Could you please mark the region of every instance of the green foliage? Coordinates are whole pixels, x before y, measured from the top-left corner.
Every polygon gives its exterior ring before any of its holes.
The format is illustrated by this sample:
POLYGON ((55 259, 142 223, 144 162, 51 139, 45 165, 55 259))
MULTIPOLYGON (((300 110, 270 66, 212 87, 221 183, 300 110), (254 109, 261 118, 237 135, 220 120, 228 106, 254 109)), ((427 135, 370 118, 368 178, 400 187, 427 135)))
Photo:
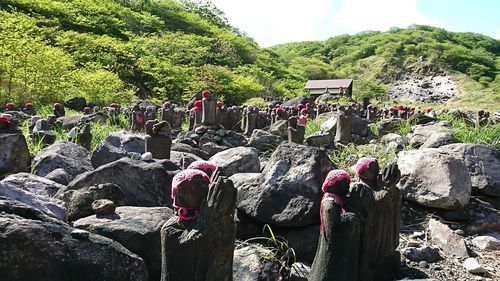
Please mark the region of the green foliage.
POLYGON ((305 135, 306 137, 321 131, 321 124, 320 120, 314 119, 310 120, 308 120, 305 130, 305 135))
POLYGON ((499 100, 500 41, 475 33, 455 33, 427 26, 412 26, 406 29, 392 29, 388 32, 364 32, 354 35, 340 35, 321 42, 305 42, 285 44, 262 50, 253 40, 229 24, 223 12, 209 1, 185 0, 2 0, 0 4, 0 102, 11 101, 18 103, 32 102, 41 105, 80 95, 95 103, 128 102, 135 96, 141 98, 186 102, 196 93, 208 88, 228 104, 239 104, 251 98, 293 97, 306 94, 304 84, 309 79, 354 78, 353 98, 359 101, 364 97, 387 99, 385 92, 389 83, 405 72, 420 72, 424 69, 445 69, 459 78, 462 95, 453 100, 454 104, 466 107, 477 101, 482 106, 492 106, 490 99, 499 100))
POLYGON ((251 98, 244 102, 244 105, 248 106, 252 106, 256 107, 263 108, 267 107, 268 103, 264 99, 259 97, 260 98, 251 98))
POLYGON ((357 146, 351 143, 337 150, 332 150, 330 154, 330 158, 335 165, 339 168, 349 172, 353 175, 353 171, 351 169, 352 166, 356 164, 357 160, 362 157, 372 157, 377 158, 380 165, 381 170, 389 163, 396 158, 397 154, 395 147, 387 146, 379 144, 371 145, 361 145, 357 146))
POLYGON ((455 135, 460 143, 464 143, 479 144, 489 145, 495 147, 496 149, 500 149, 500 124, 489 125, 485 126, 477 127, 471 125, 463 120, 453 120, 452 122, 454 135, 455 135))

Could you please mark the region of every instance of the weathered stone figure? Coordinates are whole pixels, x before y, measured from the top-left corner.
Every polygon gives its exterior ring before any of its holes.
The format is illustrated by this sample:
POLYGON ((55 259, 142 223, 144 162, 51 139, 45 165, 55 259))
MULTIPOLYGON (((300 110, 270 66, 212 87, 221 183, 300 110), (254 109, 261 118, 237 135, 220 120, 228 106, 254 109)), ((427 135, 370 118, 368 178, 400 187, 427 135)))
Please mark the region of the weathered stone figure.
POLYGON ((164 103, 161 109, 160 116, 161 121, 166 121, 170 124, 172 124, 173 109, 171 107, 171 103, 167 101, 167 102, 164 103))
POLYGON ((351 132, 352 128, 352 117, 351 113, 347 110, 343 110, 339 108, 337 112, 337 123, 335 139, 336 142, 345 143, 343 144, 351 142, 352 138, 351 132))
POLYGON ((227 106, 223 104, 221 104, 220 107, 218 106, 217 114, 216 115, 217 119, 217 123, 226 129, 229 130, 231 126, 231 122, 229 112, 227 106))
POLYGON ((201 123, 204 125, 215 125, 217 124, 216 119, 216 114, 217 102, 216 97, 209 92, 209 91, 206 90, 202 92, 203 99, 202 100, 202 108, 203 112, 202 119, 201 123))
POLYGON ((85 148, 90 151, 91 147, 92 137, 90 124, 86 116, 82 116, 79 123, 76 126, 71 129, 68 135, 68 141, 72 142, 76 142, 81 145, 85 148))
POLYGON ((203 171, 207 176, 211 177, 212 175, 218 168, 216 164, 212 162, 204 160, 199 160, 191 163, 187 168, 188 169, 193 169, 203 171))
POLYGON ((236 190, 230 180, 219 176, 217 172, 212 176, 212 182, 202 170, 187 169, 177 174, 172 181, 172 197, 178 215, 166 222, 161 231, 162 255, 162 264, 161 281, 168 281, 187 280, 194 281, 232 281, 232 274, 233 256, 235 236, 234 212, 236 199, 236 190))
POLYGON ((248 106, 245 121, 245 127, 244 134, 248 136, 250 136, 257 127, 258 115, 258 108, 256 108, 252 106, 248 106))
POLYGON ((197 127, 202 124, 203 109, 202 108, 202 101, 199 100, 194 102, 194 105, 193 110, 194 108, 193 115, 194 119, 192 120, 194 121, 193 125, 193 129, 195 129, 197 127))
POLYGON ((144 115, 142 111, 138 105, 136 105, 133 107, 132 118, 132 125, 131 130, 134 131, 139 131, 143 129, 145 124, 145 120, 144 115))
POLYGON ((163 121, 159 122, 156 120, 150 120, 146 122, 145 128, 147 135, 145 141, 145 151, 152 153, 153 158, 158 159, 170 159, 170 153, 172 140, 171 133, 171 128, 167 121, 163 121))
POLYGON ((247 116, 248 111, 248 107, 244 107, 243 110, 241 118, 240 126, 241 132, 245 132, 247 122, 248 114, 247 116))
POLYGON ((29 115, 36 115, 36 109, 35 109, 33 104, 31 103, 26 103, 23 109, 23 112, 29 115))
POLYGON ((172 119, 172 123, 168 123, 171 125, 172 129, 180 129, 182 126, 183 121, 185 117, 185 113, 184 110, 175 108, 174 107, 172 104, 173 112, 172 119))
POLYGON ((56 138, 56 136, 55 132, 50 129, 50 126, 47 120, 41 119, 36 121, 33 131, 33 139, 34 143, 38 143, 40 142, 44 144, 44 145, 48 145, 54 143, 56 138))
POLYGON ((378 162, 375 158, 370 158, 364 157, 359 159, 356 165, 356 174, 359 180, 351 185, 350 202, 358 208, 362 212, 365 222, 362 227, 361 236, 360 261, 360 273, 359 280, 365 281, 376 280, 393 280, 399 272, 400 262, 399 253, 395 251, 399 243, 401 195, 399 190, 396 186, 400 178, 400 172, 396 163, 391 163, 386 167, 381 175, 379 175, 380 168, 378 162))
POLYGON ((241 113, 240 109, 236 106, 233 106, 228 109, 228 113, 230 121, 229 123, 229 127, 225 129, 232 130, 237 132, 241 132, 241 128, 240 124, 241 120, 241 113))
POLYGON ((4 134, 22 133, 20 129, 18 127, 11 114, 0 114, 0 134, 6 133, 4 134))
POLYGON ((53 114, 57 117, 61 117, 65 116, 65 111, 64 106, 59 103, 54 103, 53 108, 53 114))
POLYGON ((155 120, 156 118, 156 113, 153 106, 148 106, 147 105, 146 110, 144 113, 144 121, 145 123, 151 120, 155 120))
POLYGON ((354 211, 347 201, 347 197, 351 180, 349 174, 343 170, 331 170, 322 185, 322 190, 324 193, 320 209, 320 234, 318 246, 313 264, 312 265, 308 281, 321 281, 325 280, 346 281, 357 281, 359 274, 358 264, 361 233, 361 218, 354 211))
POLYGON ((288 141, 289 143, 294 142, 294 143, 303 144, 305 131, 305 127, 298 124, 298 120, 297 117, 293 116, 288 119, 288 125, 289 123, 288 130, 288 141))

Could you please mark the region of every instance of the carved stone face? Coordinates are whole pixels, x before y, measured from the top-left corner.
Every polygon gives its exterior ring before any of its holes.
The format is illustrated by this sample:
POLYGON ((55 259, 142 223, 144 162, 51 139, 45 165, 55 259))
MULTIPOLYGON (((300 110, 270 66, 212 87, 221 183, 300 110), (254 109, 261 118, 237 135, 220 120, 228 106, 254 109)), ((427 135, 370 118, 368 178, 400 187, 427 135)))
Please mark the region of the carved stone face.
POLYGON ((206 179, 199 176, 195 176, 192 180, 188 182, 182 183, 179 189, 176 194, 176 204, 181 207, 188 208, 199 208, 204 200, 206 199, 208 192, 209 184, 206 179))
POLYGON ((380 171, 380 168, 378 162, 372 162, 361 174, 364 178, 371 179, 375 179, 377 178, 380 171))
POLYGON ((331 187, 328 188, 327 191, 334 194, 338 195, 342 197, 345 197, 349 191, 350 183, 347 179, 342 179, 336 183, 331 187))

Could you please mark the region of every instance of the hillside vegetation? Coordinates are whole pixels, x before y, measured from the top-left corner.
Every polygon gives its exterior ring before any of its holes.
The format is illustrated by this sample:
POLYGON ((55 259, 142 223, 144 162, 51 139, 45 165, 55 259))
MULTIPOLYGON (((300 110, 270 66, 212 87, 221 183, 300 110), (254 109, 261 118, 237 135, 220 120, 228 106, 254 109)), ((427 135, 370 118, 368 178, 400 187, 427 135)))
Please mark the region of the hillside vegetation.
POLYGON ((0 101, 31 102, 45 104, 76 96, 83 96, 92 102, 104 104, 114 101, 129 101, 135 97, 156 100, 172 99, 178 101, 186 101, 194 93, 206 88, 214 91, 228 104, 238 104, 255 97, 283 96, 292 97, 304 93, 304 84, 308 79, 355 78, 354 97, 373 96, 385 96, 385 89, 393 80, 408 72, 448 71, 459 81, 463 95, 456 99, 456 103, 500 104, 499 93, 500 41, 474 33, 453 33, 442 29, 425 26, 415 26, 405 29, 394 29, 388 32, 367 32, 354 35, 342 35, 320 42, 291 43, 263 49, 242 32, 230 25, 222 12, 209 2, 158 0, 4 0, 0 2, 0 101), (428 59, 424 63, 418 62, 421 55, 428 59))

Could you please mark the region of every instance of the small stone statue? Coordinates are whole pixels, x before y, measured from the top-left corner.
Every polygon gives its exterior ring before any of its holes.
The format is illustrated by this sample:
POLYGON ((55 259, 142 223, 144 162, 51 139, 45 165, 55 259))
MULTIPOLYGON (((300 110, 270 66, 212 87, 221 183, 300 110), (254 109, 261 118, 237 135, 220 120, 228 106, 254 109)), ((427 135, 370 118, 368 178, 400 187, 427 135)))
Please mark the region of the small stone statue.
POLYGON ((205 90, 202 93, 203 98, 202 101, 202 108, 203 112, 202 119, 201 123, 204 125, 215 125, 217 124, 216 119, 216 114, 217 102, 216 97, 213 96, 209 91, 205 90))
POLYGON ((0 134, 13 134, 22 133, 22 132, 17 125, 11 114, 0 114, 0 134))
POLYGON ((202 101, 198 100, 194 102, 193 113, 193 129, 197 128, 198 126, 202 124, 203 109, 202 108, 202 101))
POLYGON ((56 136, 55 131, 51 130, 50 125, 48 121, 44 119, 41 119, 37 120, 33 129, 33 139, 34 143, 40 143, 40 142, 45 145, 49 145, 55 142, 56 136))
POLYGON ((163 121, 159 122, 156 120, 148 120, 145 127, 147 135, 145 141, 145 152, 150 152, 155 159, 170 159, 170 153, 172 140, 171 133, 171 127, 167 121, 163 121))
POLYGON ((316 253, 309 276, 309 281, 321 281, 325 280, 346 281, 358 281, 359 272, 358 263, 362 222, 360 218, 349 204, 348 199, 349 185, 351 181, 350 175, 345 170, 331 170, 322 185, 322 190, 324 193, 320 209, 320 230, 318 247, 316 253))
POLYGON ((54 103, 53 108, 53 115, 55 115, 57 117, 64 117, 65 115, 65 111, 64 106, 59 103, 54 103))
POLYGON ((288 125, 289 123, 288 130, 288 142, 290 143, 294 143, 303 144, 305 131, 305 127, 303 126, 298 125, 298 120, 296 116, 293 116, 288 119, 288 125))
POLYGON ((166 121, 170 124, 172 124, 172 120, 173 110, 171 107, 171 103, 168 101, 164 103, 161 109, 160 116, 161 121, 166 121))
POLYGON ((212 162, 204 160, 199 160, 191 163, 187 168, 188 169, 193 169, 203 171, 207 176, 211 177, 212 175, 218 168, 216 164, 212 162))
POLYGON ((236 229, 234 221, 234 215, 236 199, 236 190, 231 181, 224 177, 219 176, 217 171, 213 174, 211 180, 203 171, 192 169, 186 169, 175 176, 172 182, 172 196, 177 215, 166 222, 161 231, 162 259, 161 281, 175 281, 179 280, 202 281, 232 281, 233 254, 236 229))
POLYGON ((27 114, 30 115, 36 115, 36 109, 35 109, 33 104, 31 103, 26 103, 22 111, 27 114))
POLYGON ((92 137, 90 124, 86 116, 82 116, 79 123, 74 127, 71 129, 68 135, 68 141, 73 142, 75 142, 81 145, 89 151, 91 150, 92 137))
POLYGON ((138 105, 136 105, 133 107, 132 118, 132 125, 131 130, 134 131, 140 131, 144 128, 145 122, 144 114, 138 105))
POLYGON ((259 111, 257 110, 259 109, 252 106, 248 106, 247 109, 245 121, 245 128, 244 133, 245 135, 250 136, 257 127, 258 115, 259 111))
POLYGON ((337 124, 335 138, 335 142, 346 144, 352 141, 352 136, 351 132, 352 128, 352 114, 348 111, 350 110, 344 110, 340 108, 339 108, 337 112, 337 124))
POLYGON ((391 163, 386 167, 381 175, 379 175, 380 168, 378 162, 375 158, 370 158, 364 157, 359 159, 355 167, 356 174, 359 180, 351 185, 351 190, 350 201, 362 212, 365 222, 362 227, 361 236, 360 261, 360 280, 393 280, 399 272, 400 264, 400 260, 399 253, 395 251, 399 243, 401 194, 399 190, 396 186, 400 178, 400 172, 396 163, 391 163))
POLYGON ((156 113, 153 106, 148 106, 147 105, 146 110, 144 113, 144 121, 145 123, 151 120, 155 120, 156 118, 156 113))

